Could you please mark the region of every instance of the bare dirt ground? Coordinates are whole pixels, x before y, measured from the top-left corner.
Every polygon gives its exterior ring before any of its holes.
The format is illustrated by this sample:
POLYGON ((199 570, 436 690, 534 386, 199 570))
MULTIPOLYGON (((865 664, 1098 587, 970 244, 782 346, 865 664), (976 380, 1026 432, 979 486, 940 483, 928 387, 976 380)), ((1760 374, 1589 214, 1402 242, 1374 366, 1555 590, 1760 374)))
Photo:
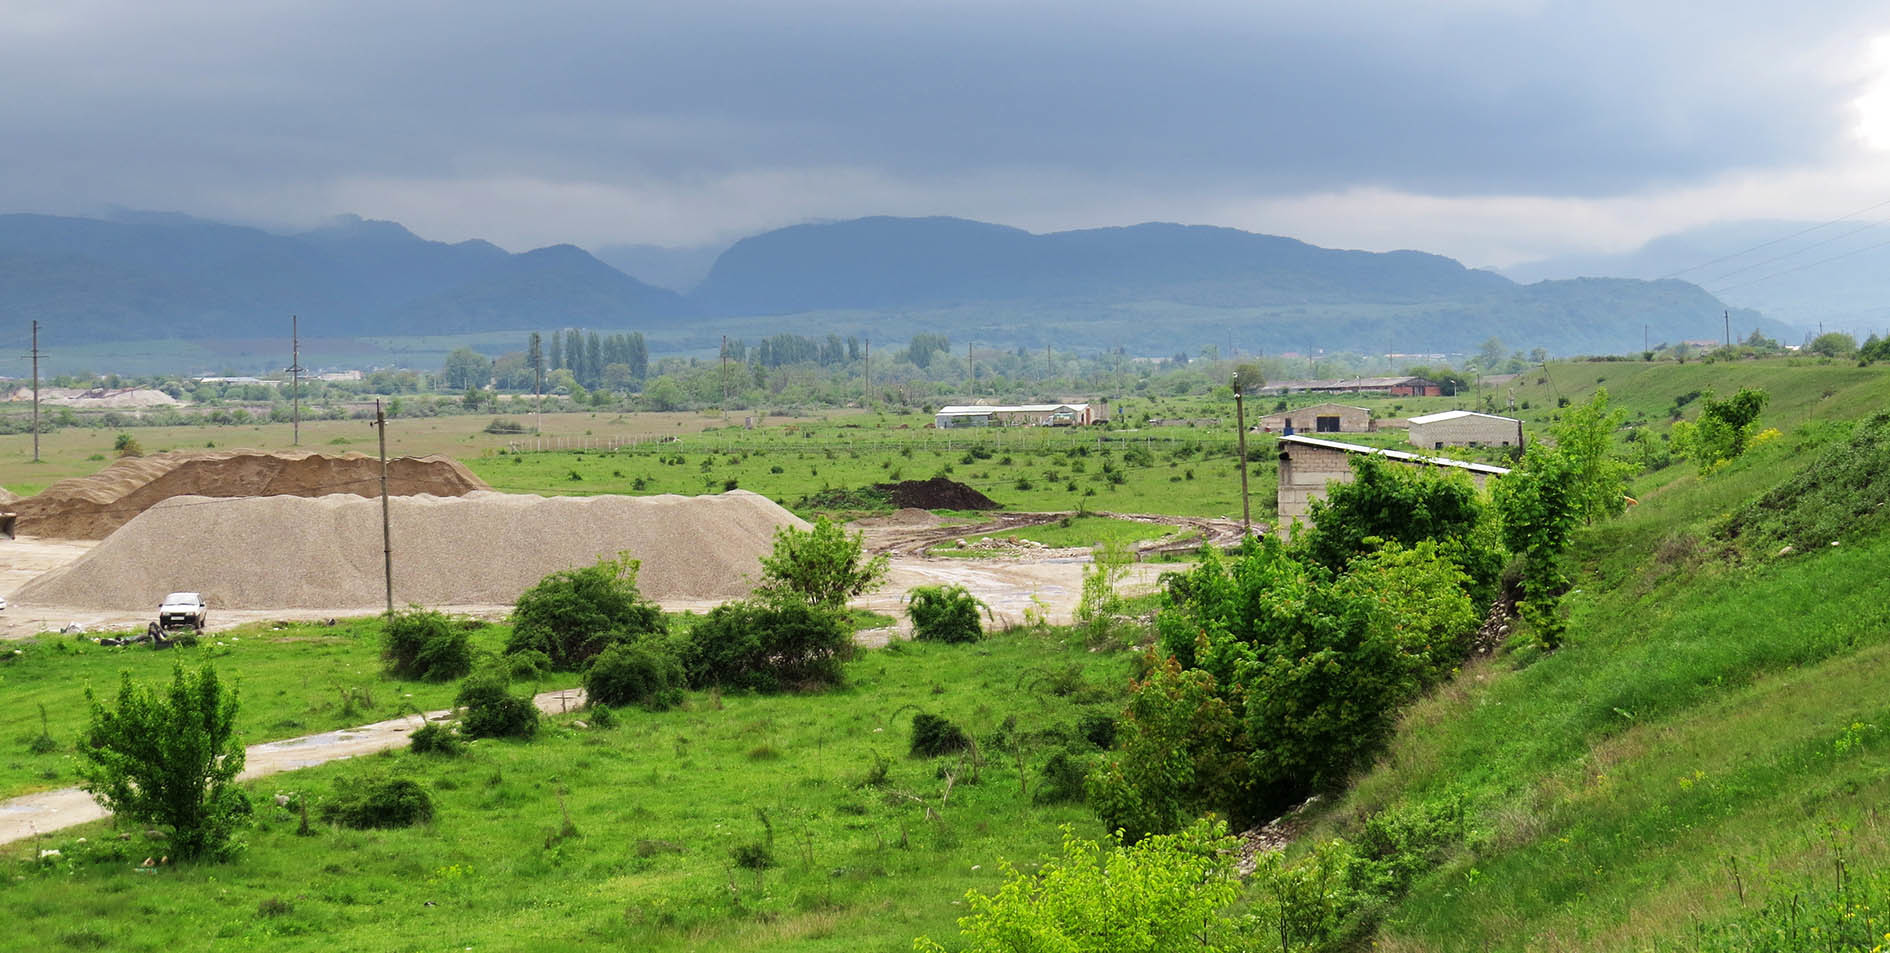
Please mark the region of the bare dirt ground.
MULTIPOLYGON (((247 780, 377 752, 406 744, 411 731, 421 726, 420 717, 410 715, 368 725, 248 746, 244 770, 238 779, 247 780)), ((110 815, 85 792, 75 787, 31 794, 0 802, 0 845, 104 818, 110 815)), ((557 714, 575 710, 584 704, 583 689, 570 689, 539 694, 533 699, 542 712, 557 714)), ((448 715, 448 711, 428 712, 429 721, 448 715)))

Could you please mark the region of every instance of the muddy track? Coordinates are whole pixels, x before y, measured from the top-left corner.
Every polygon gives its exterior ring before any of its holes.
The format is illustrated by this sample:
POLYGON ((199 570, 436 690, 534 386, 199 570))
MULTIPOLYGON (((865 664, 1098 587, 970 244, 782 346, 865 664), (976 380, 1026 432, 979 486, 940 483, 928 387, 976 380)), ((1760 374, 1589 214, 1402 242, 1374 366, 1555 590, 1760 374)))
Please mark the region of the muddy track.
MULTIPOLYGON (((1007 513, 979 523, 938 526, 902 527, 890 526, 868 528, 866 542, 872 552, 902 557, 929 558, 926 551, 935 546, 961 539, 1052 523, 1075 514, 1067 512, 1007 513)), ((1187 538, 1169 543, 1145 542, 1134 549, 1138 560, 1165 553, 1192 552, 1205 542, 1216 547, 1237 545, 1242 537, 1239 522, 1225 519, 1102 512, 1095 512, 1088 515, 1177 527, 1195 532, 1187 538)))

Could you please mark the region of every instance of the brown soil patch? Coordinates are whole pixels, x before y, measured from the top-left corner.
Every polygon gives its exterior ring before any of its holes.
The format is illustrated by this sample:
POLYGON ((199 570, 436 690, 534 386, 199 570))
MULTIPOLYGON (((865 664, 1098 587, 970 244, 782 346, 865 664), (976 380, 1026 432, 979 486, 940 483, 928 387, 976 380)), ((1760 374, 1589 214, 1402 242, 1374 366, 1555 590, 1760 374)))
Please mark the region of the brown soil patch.
POLYGON ((917 480, 886 484, 877 484, 875 488, 887 492, 894 506, 902 509, 913 508, 929 510, 942 509, 965 510, 999 510, 1000 505, 972 487, 940 476, 927 480, 917 480))
MULTIPOLYGON (((380 467, 377 459, 357 452, 337 455, 305 451, 270 452, 235 450, 167 453, 121 459, 94 475, 61 480, 36 496, 17 501, 11 507, 19 516, 18 532, 44 537, 100 540, 159 502, 178 496, 228 497, 353 495, 372 498, 380 494, 380 467)), ((401 457, 388 462, 389 495, 459 496, 489 487, 458 462, 444 456, 401 457)))

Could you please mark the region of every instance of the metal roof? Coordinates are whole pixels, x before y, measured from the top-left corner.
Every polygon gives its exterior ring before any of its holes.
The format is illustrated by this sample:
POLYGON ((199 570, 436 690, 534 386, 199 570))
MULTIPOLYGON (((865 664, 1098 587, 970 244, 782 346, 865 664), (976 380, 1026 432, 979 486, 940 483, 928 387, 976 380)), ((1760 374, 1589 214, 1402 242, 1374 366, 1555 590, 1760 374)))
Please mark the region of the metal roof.
POLYGON ((1427 457, 1406 452, 1364 446, 1314 438, 1296 434, 1279 437, 1280 443, 1291 443, 1336 450, 1350 453, 1380 455, 1396 460, 1459 468, 1479 473, 1501 476, 1510 472, 1508 468, 1445 458, 1427 457))
POLYGON ((1466 417, 1475 417, 1520 424, 1519 419, 1483 413, 1461 410, 1453 410, 1409 418, 1409 422, 1415 424, 1423 424, 1458 419, 1466 417))
POLYGON ((1073 404, 1015 405, 957 405, 941 407, 934 416, 958 416, 985 415, 1002 412, 1009 413, 1051 413, 1061 410, 1080 411, 1087 409, 1088 404, 1073 404))

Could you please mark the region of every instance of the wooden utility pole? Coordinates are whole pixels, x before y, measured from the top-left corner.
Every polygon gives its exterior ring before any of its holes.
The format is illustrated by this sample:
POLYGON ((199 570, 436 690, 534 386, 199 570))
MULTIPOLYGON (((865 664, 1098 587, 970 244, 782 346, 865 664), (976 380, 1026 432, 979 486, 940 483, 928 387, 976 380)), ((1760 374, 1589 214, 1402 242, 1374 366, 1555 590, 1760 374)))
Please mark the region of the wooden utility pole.
POLYGON ((865 367, 864 369, 865 383, 864 395, 868 407, 873 403, 872 392, 870 350, 870 337, 865 337, 864 342, 864 351, 863 355, 865 367))
POLYGON ((972 343, 968 341, 967 346, 968 386, 970 393, 975 395, 975 365, 973 361, 972 343))
POLYGON ((728 398, 728 343, 727 336, 725 333, 722 337, 721 350, 721 376, 723 409, 726 409, 728 398))
POLYGON ((1046 380, 1054 376, 1052 360, 1051 345, 1046 343, 1046 380))
POLYGON ((299 363, 299 322, 297 316, 292 315, 292 365, 285 369, 292 374, 292 445, 299 446, 299 404, 300 392, 299 388, 300 376, 303 370, 299 363))
POLYGON ((32 363, 33 390, 32 413, 33 448, 33 462, 40 463, 40 435, 39 360, 40 352, 37 345, 38 320, 33 320, 32 325, 32 347, 31 351, 32 363))
POLYGON ((384 573, 387 617, 391 620, 394 615, 393 588, 391 562, 391 527, 386 445, 386 421, 381 402, 377 397, 375 421, 373 426, 377 427, 379 439, 381 505, 383 519, 384 573))
POLYGON ((1730 328, 1729 309, 1723 311, 1723 315, 1725 322, 1725 346, 1730 348, 1731 344, 1730 333, 1730 328))

